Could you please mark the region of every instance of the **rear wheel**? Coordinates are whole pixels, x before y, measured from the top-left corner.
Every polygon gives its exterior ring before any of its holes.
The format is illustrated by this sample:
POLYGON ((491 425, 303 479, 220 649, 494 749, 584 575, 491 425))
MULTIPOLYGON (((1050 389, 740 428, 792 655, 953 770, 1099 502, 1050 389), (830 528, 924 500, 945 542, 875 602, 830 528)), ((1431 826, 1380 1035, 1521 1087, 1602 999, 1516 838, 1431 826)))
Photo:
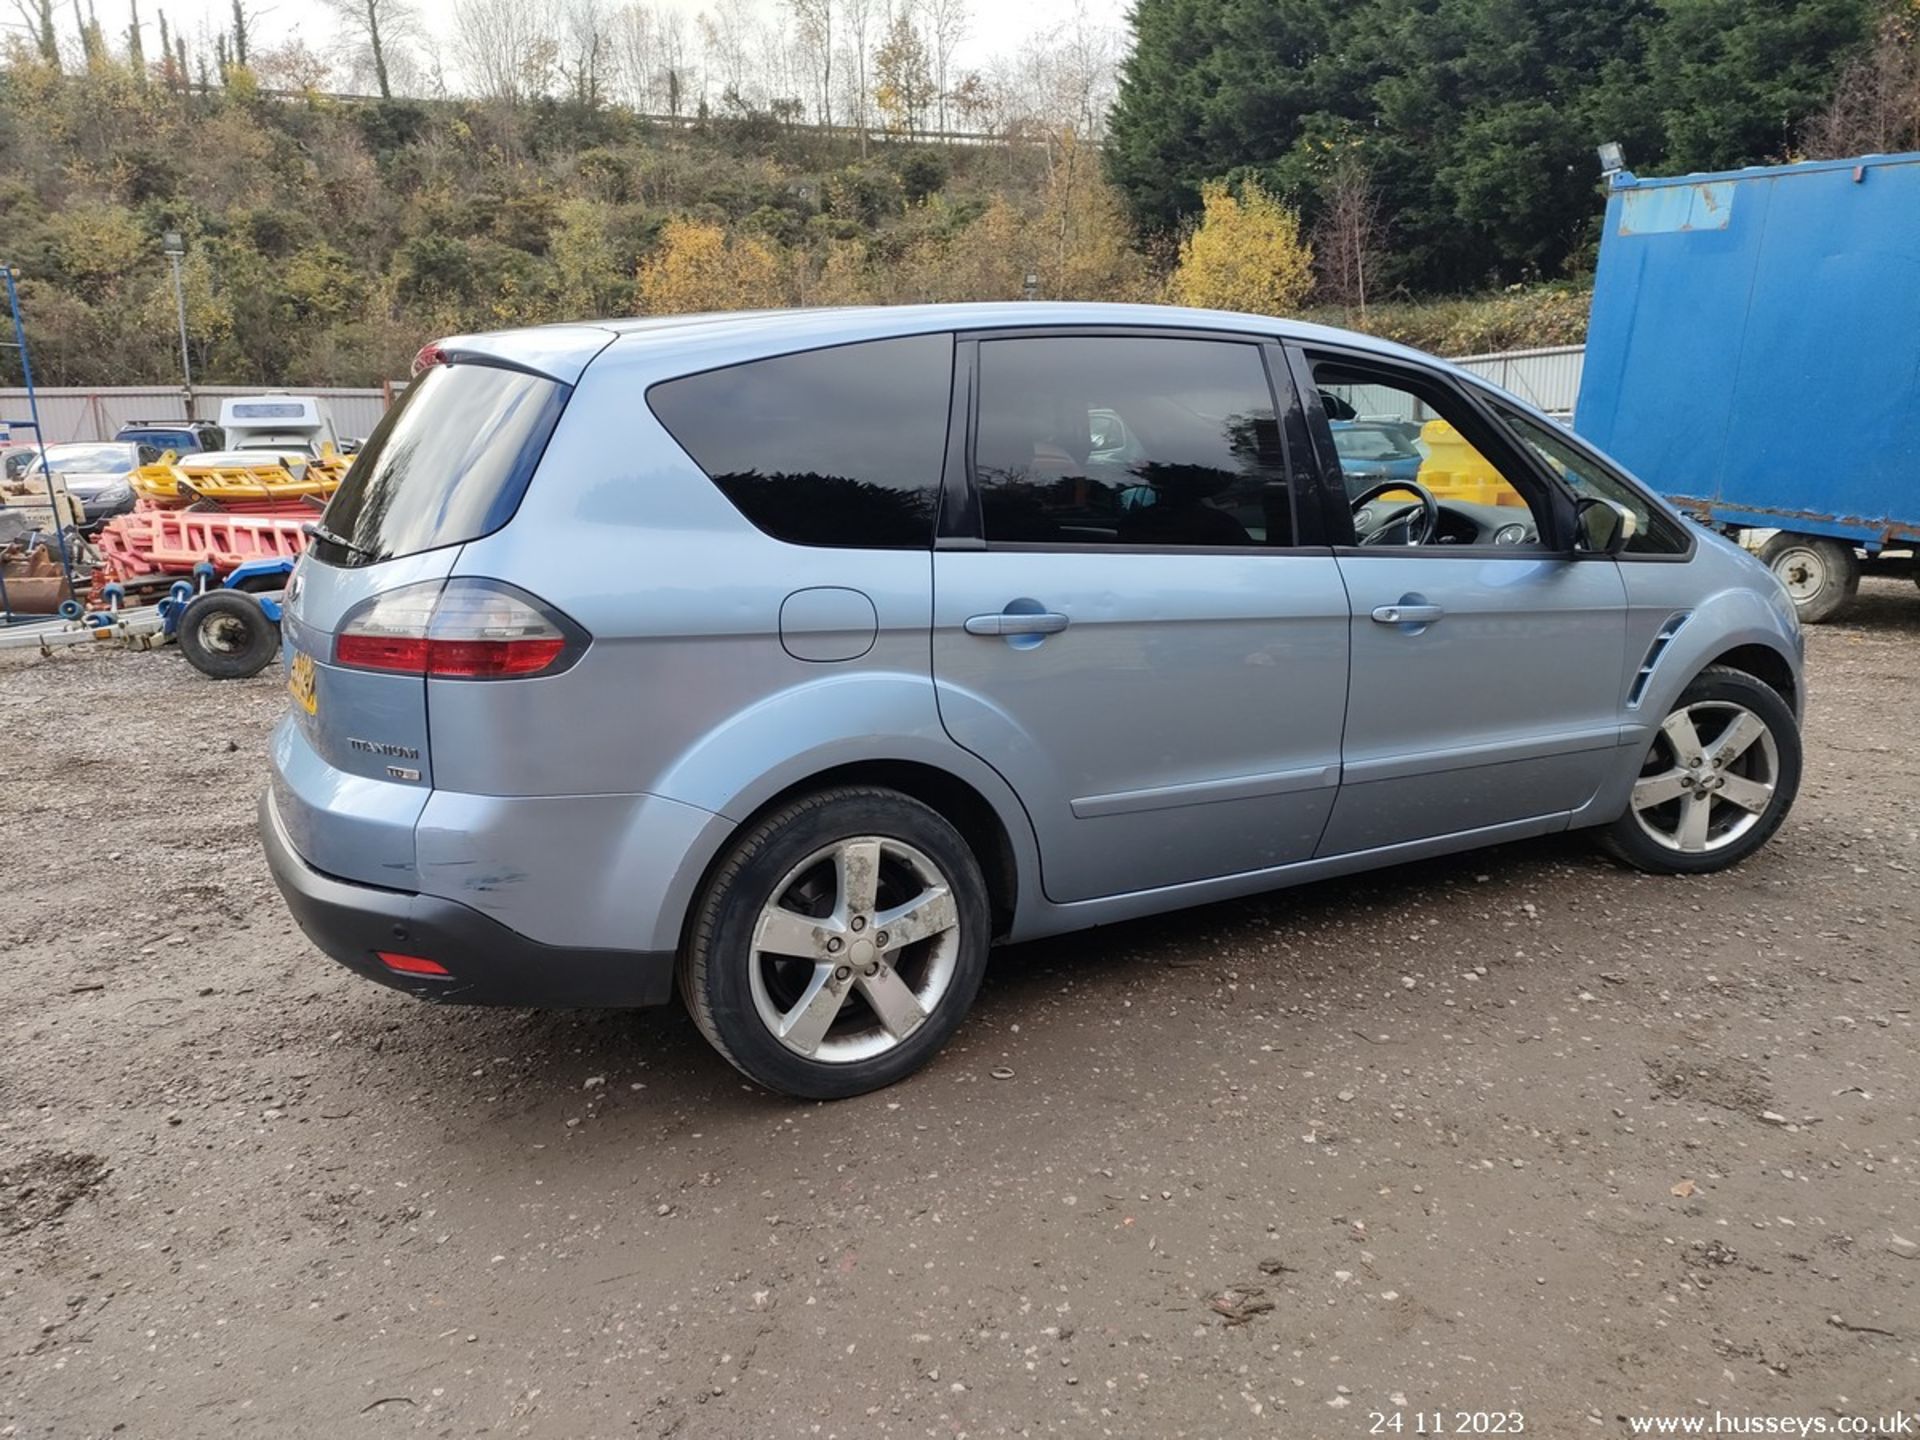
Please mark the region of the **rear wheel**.
POLYGON ((1682 693, 1656 733, 1634 787, 1628 812, 1599 834, 1601 846, 1630 866, 1653 873, 1692 874, 1723 870, 1752 854, 1778 829, 1795 797, 1801 771, 1801 744, 1792 710, 1773 688, 1743 672, 1715 665, 1702 672, 1682 693))
POLYGON ((1760 557, 1784 584, 1803 623, 1818 623, 1834 617, 1857 595, 1861 566, 1852 546, 1830 538, 1783 532, 1773 535, 1760 550, 1760 557))
POLYGON ((812 1099, 842 1098, 889 1085, 921 1067, 946 1042, 970 1007, 986 965, 990 925, 986 889, 977 859, 955 828, 929 807, 894 791, 847 786, 804 797, 768 815, 737 841, 705 890, 679 970, 680 991, 699 1029, 722 1055, 749 1077, 772 1090, 812 1099))

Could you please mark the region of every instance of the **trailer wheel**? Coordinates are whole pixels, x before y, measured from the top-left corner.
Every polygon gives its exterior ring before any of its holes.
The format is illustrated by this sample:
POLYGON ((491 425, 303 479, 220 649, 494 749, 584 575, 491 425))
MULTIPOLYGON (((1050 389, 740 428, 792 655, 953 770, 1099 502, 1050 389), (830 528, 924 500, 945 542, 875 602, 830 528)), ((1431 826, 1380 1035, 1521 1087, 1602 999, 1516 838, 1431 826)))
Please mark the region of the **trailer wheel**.
POLYGON ((250 596, 230 590, 213 590, 198 596, 183 609, 178 622, 178 642, 184 657, 198 670, 214 679, 239 679, 257 674, 273 660, 279 649, 279 628, 250 596))
POLYGON ((1767 540, 1759 555, 1785 586, 1803 623, 1819 623, 1835 617, 1855 598, 1860 580, 1861 566, 1852 545, 1834 539, 1782 531, 1767 540))

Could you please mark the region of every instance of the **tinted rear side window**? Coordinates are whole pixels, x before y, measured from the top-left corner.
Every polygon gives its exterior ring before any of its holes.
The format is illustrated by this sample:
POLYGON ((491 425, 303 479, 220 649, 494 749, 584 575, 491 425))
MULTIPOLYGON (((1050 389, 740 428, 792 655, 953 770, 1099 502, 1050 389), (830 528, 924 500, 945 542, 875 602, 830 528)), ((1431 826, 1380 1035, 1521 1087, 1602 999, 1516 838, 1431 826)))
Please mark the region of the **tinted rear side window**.
POLYGON ((761 360, 657 384, 647 394, 655 416, 751 523, 776 538, 804 545, 870 548, 929 547, 946 443, 952 361, 952 337, 942 334, 867 342, 761 360))
POLYGON ((1295 544, 1290 494, 1272 395, 1258 346, 1245 342, 1133 336, 1077 337, 1051 336, 982 341, 975 472, 988 541, 1076 545, 1286 547, 1295 544))
POLYGON ((568 386, 544 377, 482 364, 456 363, 433 367, 411 384, 373 432, 326 509, 323 525, 346 545, 316 541, 316 557, 334 566, 367 564, 477 539, 503 526, 515 511, 570 393, 568 386))

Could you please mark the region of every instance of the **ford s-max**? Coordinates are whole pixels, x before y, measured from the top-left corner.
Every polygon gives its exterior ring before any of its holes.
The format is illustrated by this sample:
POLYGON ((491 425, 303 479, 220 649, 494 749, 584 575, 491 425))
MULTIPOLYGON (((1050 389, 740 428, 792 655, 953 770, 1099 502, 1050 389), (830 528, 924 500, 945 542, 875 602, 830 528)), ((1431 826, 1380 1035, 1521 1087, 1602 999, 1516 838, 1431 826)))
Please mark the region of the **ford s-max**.
POLYGON ((756 1082, 801 1097, 847 1096, 898 1080, 926 1062, 963 1021, 994 941, 1021 940, 1477 846, 1585 827, 1622 862, 1663 874, 1715 871, 1751 855, 1780 825, 1799 783, 1802 646, 1792 604, 1764 566, 1686 519, 1555 421, 1464 371, 1397 345, 1282 320, 1162 308, 1022 303, 723 315, 570 325, 442 340, 351 467, 289 583, 284 633, 290 712, 275 734, 260 823, 272 871, 305 933, 343 965, 428 1000, 551 1006, 685 1004, 714 1048, 756 1082), (1395 433, 1418 462, 1375 479, 1334 426, 1395 433))

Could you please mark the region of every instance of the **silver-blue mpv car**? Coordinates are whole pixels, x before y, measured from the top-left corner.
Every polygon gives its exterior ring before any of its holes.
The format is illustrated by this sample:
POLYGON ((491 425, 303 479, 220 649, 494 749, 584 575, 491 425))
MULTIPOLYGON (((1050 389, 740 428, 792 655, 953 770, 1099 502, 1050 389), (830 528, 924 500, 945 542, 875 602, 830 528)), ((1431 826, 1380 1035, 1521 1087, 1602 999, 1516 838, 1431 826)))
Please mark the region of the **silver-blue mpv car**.
POLYGON ((358 972, 430 1000, 641 1007, 680 995, 713 1046, 756 1082, 800 1096, 843 1097, 895 1081, 925 1063, 963 1020, 995 940, 1021 940, 1441 853, 1583 827, 1623 861, 1653 872, 1711 872, 1754 852, 1780 824, 1799 782, 1802 645, 1792 605, 1765 567, 1679 515, 1552 419, 1444 362, 1358 335, 1252 316, 1155 308, 1025 304, 713 315, 565 326, 443 340, 355 462, 290 582, 284 632, 291 710, 275 735, 260 828, 278 885, 313 942, 358 972), (1417 462, 1381 479, 1335 430, 1388 433, 1417 462))

